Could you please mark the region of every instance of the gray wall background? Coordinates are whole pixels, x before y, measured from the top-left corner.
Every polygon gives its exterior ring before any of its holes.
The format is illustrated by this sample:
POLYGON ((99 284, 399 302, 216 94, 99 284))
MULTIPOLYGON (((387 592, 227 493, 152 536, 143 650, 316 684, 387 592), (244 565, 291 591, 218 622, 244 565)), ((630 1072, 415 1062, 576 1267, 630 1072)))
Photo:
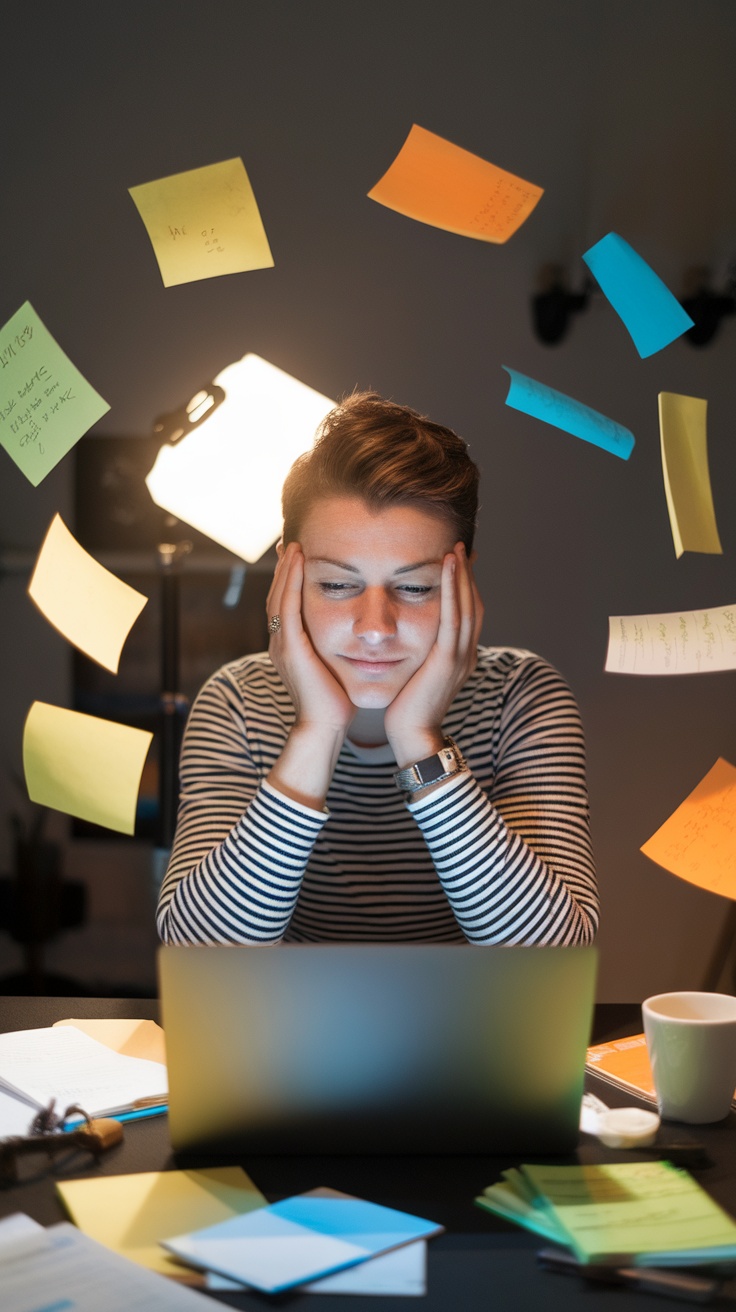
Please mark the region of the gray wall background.
MULTIPOLYGON (((252 349, 330 396, 368 385, 450 424, 465 436, 484 472, 478 574, 488 611, 484 640, 538 649, 561 668, 579 697, 587 732, 593 822, 603 901, 600 998, 633 1001, 661 989, 699 986, 730 902, 684 885, 645 859, 638 849, 721 755, 736 763, 733 674, 649 680, 604 674, 608 615, 725 605, 735 600, 734 320, 705 352, 682 341, 641 362, 621 323, 600 294, 557 349, 535 341, 528 304, 541 265, 559 261, 580 287, 583 251, 612 228, 628 239, 679 294, 685 268, 704 263, 720 284, 736 254, 735 9, 730 0, 515 1, 513 6, 475 0, 218 0, 66 2, 17 9, 6 34, 0 95, 4 186, 0 220, 0 321, 28 298, 69 355, 112 406, 97 432, 145 436, 155 415, 173 408, 230 362, 252 349), (275 268, 165 290, 128 186, 238 155, 245 161, 274 254, 275 268), (505 247, 490 246, 418 225, 365 198, 394 157, 413 121, 546 188, 531 219, 505 247), (662 483, 657 414, 659 389, 708 397, 710 464, 724 556, 674 555, 662 483), (506 408, 504 363, 597 407, 633 430, 638 443, 628 464, 506 408)), ((9 811, 23 805, 11 775, 20 773, 22 721, 33 698, 69 703, 69 652, 26 600, 23 556, 34 555, 55 509, 71 517, 72 468, 68 459, 35 491, 3 454, 0 471, 1 614, 1 865, 9 866, 9 811)), ((152 977, 146 854, 133 843, 68 844, 67 872, 87 878, 93 898, 94 926, 57 949, 96 963, 125 941, 140 978, 152 977)), ((13 958, 7 936, 0 934, 0 967, 13 958)))

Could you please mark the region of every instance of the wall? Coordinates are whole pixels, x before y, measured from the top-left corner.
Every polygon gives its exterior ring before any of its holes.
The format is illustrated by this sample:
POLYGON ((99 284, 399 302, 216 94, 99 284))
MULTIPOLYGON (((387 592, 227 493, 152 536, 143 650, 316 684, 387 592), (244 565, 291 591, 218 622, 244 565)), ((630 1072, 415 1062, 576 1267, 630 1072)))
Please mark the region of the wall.
MULTIPOLYGON (((97 431, 144 436, 154 415, 173 408, 230 361, 253 349, 330 396, 369 385, 452 425, 468 439, 485 475, 478 575, 487 604, 486 640, 539 649, 563 670, 579 696, 588 735, 592 813, 603 897, 600 997, 622 1000, 701 982, 729 902, 686 886, 647 861, 638 849, 721 754, 736 763, 733 674, 639 680, 603 674, 608 615, 723 605, 734 600, 736 458, 733 443, 735 321, 727 322, 713 347, 700 353, 682 341, 644 362, 600 294, 558 348, 545 348, 532 335, 528 304, 541 265, 559 260, 582 285, 581 252, 611 228, 628 238, 678 292, 685 268, 703 262, 722 280, 735 255, 736 181, 731 161, 736 112, 731 66, 736 13, 728 0, 626 0, 610 7, 583 0, 519 0, 514 4, 378 0, 359 6, 328 0, 110 2, 31 5, 14 16, 14 58, 6 59, 0 97, 6 134, 0 318, 3 322, 28 298, 72 358, 112 406, 97 431), (275 257, 275 268, 164 290, 127 186, 241 154, 253 184, 275 257), (546 187, 539 209, 506 247, 487 246, 415 224, 369 201, 365 194, 392 160, 414 121, 546 187), (656 401, 659 389, 708 397, 711 468, 724 556, 674 556, 662 487, 656 401), (627 464, 505 408, 505 363, 568 392, 632 428, 638 444, 627 464)), ((3 763, 18 772, 22 717, 33 696, 65 701, 69 655, 24 599, 19 574, 0 581, 3 763)), ((0 532, 3 551, 37 546, 53 509, 69 509, 70 461, 34 492, 4 458, 0 478, 0 532)), ((148 907, 132 843, 126 897, 106 861, 69 849, 68 858, 93 885, 99 918, 113 939, 128 914, 134 935, 146 936, 148 907)), ((4 777, 3 812, 18 801, 4 777)))

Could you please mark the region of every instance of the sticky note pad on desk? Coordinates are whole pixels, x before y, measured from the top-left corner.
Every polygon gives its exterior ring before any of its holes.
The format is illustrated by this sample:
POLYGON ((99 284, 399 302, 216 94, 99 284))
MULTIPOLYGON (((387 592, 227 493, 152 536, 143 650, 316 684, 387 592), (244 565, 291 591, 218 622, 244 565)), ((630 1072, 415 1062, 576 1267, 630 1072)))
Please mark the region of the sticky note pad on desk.
POLYGON ((163 1246, 184 1260, 271 1293, 278 1292, 359 1263, 379 1253, 440 1233, 443 1227, 424 1219, 358 1199, 301 1195, 212 1227, 166 1240, 163 1246))

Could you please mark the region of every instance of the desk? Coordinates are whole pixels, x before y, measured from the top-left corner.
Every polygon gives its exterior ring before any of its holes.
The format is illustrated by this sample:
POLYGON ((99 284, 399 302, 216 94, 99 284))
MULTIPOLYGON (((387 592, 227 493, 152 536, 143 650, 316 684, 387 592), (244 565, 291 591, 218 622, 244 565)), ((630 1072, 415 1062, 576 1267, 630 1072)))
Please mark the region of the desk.
MULTIPOLYGON (((210 1295, 214 1303, 241 1309, 287 1308, 292 1312, 408 1312, 415 1306, 419 1312, 551 1312, 657 1312, 669 1308, 683 1312, 684 1303, 620 1289, 585 1286, 579 1279, 539 1271, 534 1256, 540 1240, 473 1206, 473 1198, 515 1160, 486 1157, 253 1157, 241 1163, 270 1202, 323 1184, 444 1223, 448 1231, 428 1244, 428 1295, 422 1300, 295 1294, 272 1299, 251 1293, 210 1295)), ((159 1019, 156 1001, 74 998, 0 998, 0 1031, 44 1026, 66 1017, 135 1017, 159 1019)), ((164 1117, 127 1124, 124 1143, 103 1158, 96 1168, 85 1155, 76 1174, 83 1177, 98 1172, 108 1175, 175 1168, 164 1117)), ((736 1117, 733 1113, 724 1124, 696 1128, 697 1138, 704 1143, 714 1164, 696 1176, 718 1202, 736 1216, 736 1117)), ((30 1179, 24 1166, 24 1182, 0 1193, 0 1216, 22 1210, 45 1226, 67 1218, 54 1190, 52 1174, 44 1167, 30 1179)), ((596 1042, 633 1033, 642 1025, 638 1007, 603 1005, 596 1009, 594 1036, 596 1042)), ((587 1138, 578 1151, 578 1161, 624 1160, 627 1154, 611 1152, 587 1138)), ((611 1105, 622 1105, 633 1100, 591 1081, 591 1086, 611 1105)), ((211 1161, 190 1159, 186 1165, 211 1166, 211 1161)))

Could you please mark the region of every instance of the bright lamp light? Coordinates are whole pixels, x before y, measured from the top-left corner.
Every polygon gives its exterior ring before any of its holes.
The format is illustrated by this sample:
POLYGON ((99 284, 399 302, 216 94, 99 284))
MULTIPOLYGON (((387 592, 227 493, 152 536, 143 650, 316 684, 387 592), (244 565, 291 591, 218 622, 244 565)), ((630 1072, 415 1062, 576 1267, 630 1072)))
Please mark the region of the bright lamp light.
MULTIPOLYGON (((241 360, 225 368, 213 382, 226 393, 223 401, 179 442, 163 445, 145 482, 155 503, 245 560, 255 562, 279 536, 281 529, 281 488, 293 461, 312 446, 316 428, 336 403, 251 352, 241 360)), ((187 408, 191 422, 198 420, 196 396, 187 408)))

